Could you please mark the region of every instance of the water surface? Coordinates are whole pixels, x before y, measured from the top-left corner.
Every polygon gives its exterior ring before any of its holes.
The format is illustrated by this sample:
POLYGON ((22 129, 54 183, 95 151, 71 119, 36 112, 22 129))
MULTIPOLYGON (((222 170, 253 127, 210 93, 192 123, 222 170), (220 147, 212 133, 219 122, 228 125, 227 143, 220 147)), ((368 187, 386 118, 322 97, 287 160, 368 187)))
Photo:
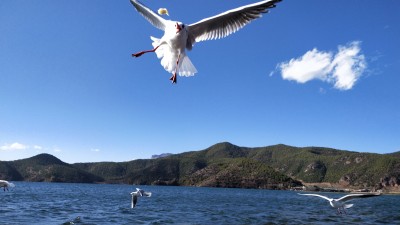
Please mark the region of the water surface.
MULTIPOLYGON (((117 185, 103 184, 78 184, 56 183, 14 182, 17 186, 8 192, 0 191, 0 199, 3 204, 0 208, 1 223, 10 224, 400 224, 400 196, 394 195, 385 195, 372 198, 360 199, 352 201, 355 206, 347 210, 348 215, 338 215, 328 202, 317 197, 301 196, 292 191, 280 191, 245 189, 150 186, 117 185), (130 192, 134 191, 136 186, 153 193, 151 198, 140 198, 135 209, 130 209, 130 192)), ((341 194, 323 193, 330 196, 341 196, 341 194)))

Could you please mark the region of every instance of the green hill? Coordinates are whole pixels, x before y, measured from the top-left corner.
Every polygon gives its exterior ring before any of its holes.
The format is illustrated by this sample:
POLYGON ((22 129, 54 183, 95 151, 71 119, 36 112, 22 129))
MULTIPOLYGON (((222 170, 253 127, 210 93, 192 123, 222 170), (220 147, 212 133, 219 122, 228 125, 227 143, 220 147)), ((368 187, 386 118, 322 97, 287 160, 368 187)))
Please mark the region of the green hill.
POLYGON ((386 177, 395 177, 399 178, 400 174, 395 171, 400 167, 400 160, 390 156, 377 154, 334 150, 334 149, 310 147, 304 148, 280 148, 279 150, 268 148, 260 148, 255 151, 256 158, 262 158, 262 160, 281 172, 285 173, 307 182, 323 182, 340 183, 346 186, 350 185, 362 188, 376 186, 380 181, 386 177), (264 157, 262 156, 272 154, 272 157, 264 157))
POLYGON ((7 174, 2 178, 4 179, 20 181, 22 180, 27 181, 36 181, 40 182, 44 181, 49 182, 79 182, 86 183, 99 182, 104 180, 102 178, 75 167, 62 161, 55 157, 49 154, 40 154, 30 158, 20 160, 5 162, 0 162, 0 174, 7 174), (9 168, 3 173, 3 168, 6 164, 9 168))
POLYGON ((400 151, 398 151, 396 152, 387 154, 394 157, 400 158, 400 151))
MULTIPOLYGON (((79 168, 85 169, 99 176, 103 176, 104 170, 100 168, 107 165, 111 167, 107 171, 107 180, 112 178, 114 182, 124 182, 142 184, 151 184, 213 186, 235 186, 231 182, 230 175, 241 174, 241 180, 248 180, 249 176, 254 178, 254 168, 240 167, 238 162, 246 160, 256 167, 263 165, 270 174, 257 173, 258 177, 273 177, 272 172, 305 182, 312 183, 328 182, 341 185, 342 187, 365 188, 397 188, 400 184, 400 159, 397 153, 391 154, 384 154, 364 153, 317 147, 308 147, 300 148, 280 144, 271 146, 254 148, 241 147, 225 142, 211 146, 205 150, 181 153, 158 159, 150 160, 137 160, 121 163, 107 163, 73 164, 79 168), (232 184, 220 184, 222 176, 229 177, 225 182, 232 184), (234 168, 241 168, 240 171, 234 168)), ((256 185, 252 187, 260 188, 266 185, 256 185)), ((270 184, 280 182, 269 180, 270 184)), ((245 187, 248 183, 239 186, 245 187)))
POLYGON ((0 180, 10 180, 19 181, 23 180, 23 178, 22 176, 15 167, 12 166, 10 162, 8 162, 0 161, 0 180))
POLYGON ((271 146, 254 148, 241 147, 226 142, 216 144, 204 150, 187 152, 154 159, 143 159, 124 162, 107 162, 67 164, 48 154, 42 154, 28 159, 4 162, 0 161, 0 179, 39 181, 72 182, 95 182, 141 184, 154 185, 176 185, 199 186, 256 188, 283 189, 301 185, 300 181, 310 183, 332 183, 342 187, 361 188, 374 188, 392 191, 399 191, 400 181, 400 161, 399 152, 388 154, 363 153, 318 147, 308 147, 300 148, 280 144, 271 146))

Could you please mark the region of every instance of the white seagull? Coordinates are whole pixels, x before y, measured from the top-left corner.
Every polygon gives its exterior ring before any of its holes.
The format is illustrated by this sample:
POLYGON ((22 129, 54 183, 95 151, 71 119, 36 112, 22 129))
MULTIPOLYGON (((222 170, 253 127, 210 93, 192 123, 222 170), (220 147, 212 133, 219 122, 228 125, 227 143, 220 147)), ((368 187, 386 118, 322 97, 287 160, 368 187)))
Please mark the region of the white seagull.
POLYGON ((10 187, 12 188, 16 186, 12 183, 5 180, 0 180, 0 187, 3 187, 4 191, 9 190, 8 188, 10 187))
POLYGON ((165 70, 173 74, 170 79, 172 83, 176 83, 176 75, 185 76, 193 76, 197 71, 185 52, 186 49, 191 50, 193 45, 197 42, 222 38, 227 36, 237 31, 249 23, 253 20, 261 17, 263 13, 267 13, 269 8, 273 8, 280 0, 266 0, 236 8, 211 17, 206 18, 190 25, 186 25, 178 21, 166 20, 136 0, 130 0, 137 11, 155 27, 164 31, 164 35, 161 39, 150 37, 153 42, 153 49, 132 54, 133 57, 138 57, 149 52, 155 52, 165 70))
POLYGON ((334 209, 335 207, 340 215, 342 212, 342 211, 346 214, 345 208, 349 208, 353 206, 353 204, 345 204, 345 202, 355 198, 363 198, 380 196, 380 194, 371 193, 365 194, 349 194, 337 199, 327 197, 322 195, 314 194, 302 194, 298 193, 299 195, 314 196, 322 198, 328 200, 330 204, 334 209))
POLYGON ((145 197, 151 197, 152 193, 150 192, 146 192, 141 189, 137 188, 135 189, 138 191, 132 192, 131 193, 132 197, 131 202, 131 208, 134 208, 136 205, 138 198, 139 197, 147 196, 145 197))

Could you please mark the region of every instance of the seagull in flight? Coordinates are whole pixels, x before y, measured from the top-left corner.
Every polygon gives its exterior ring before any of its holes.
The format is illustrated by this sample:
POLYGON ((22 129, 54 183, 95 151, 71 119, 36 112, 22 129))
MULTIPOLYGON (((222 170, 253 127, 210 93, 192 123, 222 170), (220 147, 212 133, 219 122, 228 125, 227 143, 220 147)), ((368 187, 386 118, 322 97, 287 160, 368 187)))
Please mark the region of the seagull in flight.
POLYGON ((152 193, 150 192, 146 192, 141 189, 137 188, 136 187, 136 191, 129 193, 132 195, 131 204, 131 208, 134 208, 135 207, 137 203, 138 197, 144 197, 142 196, 151 197, 152 193))
POLYGON ((4 191, 7 191, 5 190, 9 191, 9 189, 7 188, 11 187, 12 188, 16 186, 12 183, 5 180, 0 180, 0 187, 3 187, 4 191))
POLYGON ((380 196, 380 194, 371 193, 367 194, 349 194, 337 199, 327 197, 322 195, 316 194, 302 194, 298 193, 299 195, 314 196, 322 198, 328 200, 330 204, 332 207, 337 209, 338 214, 340 214, 343 212, 342 211, 346 214, 345 208, 349 208, 353 206, 355 204, 346 204, 346 202, 355 198, 363 198, 380 196))
POLYGON ((172 73, 170 80, 175 84, 177 80, 177 73, 181 76, 193 76, 197 71, 196 69, 186 54, 185 50, 191 50, 193 46, 197 42, 223 38, 237 31, 254 20, 261 17, 263 13, 267 13, 269 9, 275 7, 280 0, 265 0, 233 9, 214 16, 203 19, 195 23, 187 25, 179 21, 166 20, 153 11, 148 8, 137 0, 130 0, 133 5, 138 12, 154 26, 164 32, 162 39, 151 37, 153 49, 139 52, 131 55, 134 57, 139 57, 146 53, 155 52, 158 58, 161 59, 161 64, 167 72, 172 73))

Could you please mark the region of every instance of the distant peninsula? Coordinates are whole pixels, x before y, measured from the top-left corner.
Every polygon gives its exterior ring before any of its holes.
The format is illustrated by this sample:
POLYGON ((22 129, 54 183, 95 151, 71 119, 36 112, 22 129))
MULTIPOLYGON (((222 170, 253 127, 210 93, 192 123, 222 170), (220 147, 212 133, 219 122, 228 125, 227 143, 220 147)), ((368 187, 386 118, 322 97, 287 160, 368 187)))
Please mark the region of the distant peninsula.
POLYGON ((385 154, 363 153, 319 147, 295 147, 281 144, 272 146, 251 148, 237 146, 224 141, 203 150, 172 154, 155 155, 153 159, 141 159, 124 162, 97 162, 68 164, 49 154, 40 154, 30 158, 12 161, 0 161, 0 179, 16 181, 92 183, 118 183, 148 185, 165 185, 240 188, 275 189, 283 190, 300 188, 304 187, 313 188, 363 190, 390 192, 400 192, 400 152, 385 154))

